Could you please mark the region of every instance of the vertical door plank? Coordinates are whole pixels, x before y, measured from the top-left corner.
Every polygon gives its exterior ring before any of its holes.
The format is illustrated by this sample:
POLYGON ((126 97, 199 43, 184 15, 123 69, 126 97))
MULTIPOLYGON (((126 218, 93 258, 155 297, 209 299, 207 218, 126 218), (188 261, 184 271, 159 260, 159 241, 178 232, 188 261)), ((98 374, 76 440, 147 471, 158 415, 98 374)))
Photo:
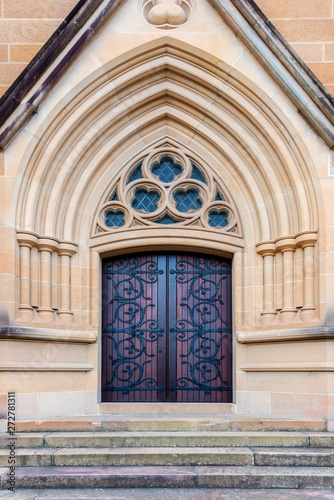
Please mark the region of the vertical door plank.
POLYGON ((166 342, 166 336, 164 328, 158 323, 161 318, 165 321, 166 313, 159 313, 158 290, 161 281, 166 282, 166 270, 158 268, 158 257, 155 253, 145 255, 129 256, 107 259, 103 265, 103 288, 104 305, 102 332, 103 339, 102 368, 102 401, 137 402, 144 402, 157 401, 162 397, 158 394, 163 391, 166 384, 158 380, 159 372, 159 350, 166 342), (108 290, 105 298, 105 290, 108 290))
POLYGON ((181 402, 232 402, 232 352, 231 277, 231 264, 229 259, 220 259, 215 257, 185 254, 169 255, 170 302, 169 307, 170 335, 174 334, 169 340, 169 364, 170 368, 169 379, 170 386, 176 389, 176 395, 173 399, 181 402), (176 361, 172 364, 174 357, 176 361))

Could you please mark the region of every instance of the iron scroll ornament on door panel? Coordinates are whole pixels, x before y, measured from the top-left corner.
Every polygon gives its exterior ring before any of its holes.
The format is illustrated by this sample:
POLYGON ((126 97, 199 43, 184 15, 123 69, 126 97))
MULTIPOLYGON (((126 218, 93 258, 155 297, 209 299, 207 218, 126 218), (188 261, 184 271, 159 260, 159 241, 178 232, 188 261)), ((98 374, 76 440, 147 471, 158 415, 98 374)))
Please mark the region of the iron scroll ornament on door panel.
POLYGON ((193 263, 183 260, 177 262, 175 268, 170 270, 170 274, 174 276, 177 284, 182 286, 182 292, 186 291, 182 297, 175 319, 175 325, 169 330, 171 335, 175 335, 176 341, 176 351, 182 360, 182 365, 186 365, 186 374, 176 378, 174 386, 170 386, 170 391, 202 391, 207 395, 211 395, 213 391, 232 391, 231 381, 224 379, 223 372, 226 349, 222 349, 222 342, 231 345, 231 318, 222 318, 222 311, 226 310, 222 295, 222 282, 231 275, 231 270, 227 265, 214 259, 195 258, 193 263))
POLYGON ((153 291, 158 282, 159 276, 165 272, 152 260, 142 262, 137 258, 126 258, 112 261, 105 271, 106 279, 111 282, 112 299, 109 303, 110 320, 103 330, 112 344, 112 354, 108 356, 111 362, 109 370, 109 378, 102 387, 102 391, 120 391, 125 396, 131 391, 163 391, 164 387, 158 387, 158 380, 152 376, 147 376, 147 365, 151 364, 158 351, 157 345, 152 350, 152 344, 157 344, 164 333, 164 329, 159 326, 159 322, 149 313, 149 309, 153 310, 157 307, 153 302, 153 297, 148 295, 148 290, 153 291))
POLYGON ((208 167, 204 168, 196 161, 188 156, 181 150, 174 148, 160 148, 152 152, 123 171, 109 188, 103 202, 99 208, 96 219, 95 234, 127 230, 130 227, 164 226, 168 225, 194 227, 201 227, 214 232, 231 232, 239 234, 239 223, 236 209, 230 201, 222 182, 208 167))
POLYGON ((157 252, 137 255, 133 257, 117 257, 104 260, 102 278, 103 301, 102 318, 102 396, 103 402, 232 402, 232 356, 231 261, 225 258, 211 257, 205 258, 194 254, 157 252))

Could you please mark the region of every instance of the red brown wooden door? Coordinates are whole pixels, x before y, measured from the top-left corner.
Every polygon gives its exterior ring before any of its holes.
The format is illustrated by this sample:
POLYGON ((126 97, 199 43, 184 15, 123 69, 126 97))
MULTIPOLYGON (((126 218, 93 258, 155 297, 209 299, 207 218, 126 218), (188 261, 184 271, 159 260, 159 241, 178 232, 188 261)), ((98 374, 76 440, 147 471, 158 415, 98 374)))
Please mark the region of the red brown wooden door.
POLYGON ((103 261, 102 368, 102 402, 109 402, 232 402, 232 326, 231 303, 231 260, 214 257, 179 253, 157 253, 113 258, 103 261))

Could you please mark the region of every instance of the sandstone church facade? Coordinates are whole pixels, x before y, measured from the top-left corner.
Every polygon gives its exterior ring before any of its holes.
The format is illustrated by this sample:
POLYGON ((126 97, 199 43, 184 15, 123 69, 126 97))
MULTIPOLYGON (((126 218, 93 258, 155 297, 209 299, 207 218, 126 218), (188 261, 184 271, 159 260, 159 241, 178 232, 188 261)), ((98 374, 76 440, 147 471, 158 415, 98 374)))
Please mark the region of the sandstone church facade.
POLYGON ((175 411, 227 413, 334 420, 334 99, 255 5, 248 0, 89 0, 80 2, 0 102, 0 147, 3 158, 1 242, 2 270, 0 345, 0 401, 5 402, 8 391, 17 393, 18 418, 47 418, 98 413, 175 411))

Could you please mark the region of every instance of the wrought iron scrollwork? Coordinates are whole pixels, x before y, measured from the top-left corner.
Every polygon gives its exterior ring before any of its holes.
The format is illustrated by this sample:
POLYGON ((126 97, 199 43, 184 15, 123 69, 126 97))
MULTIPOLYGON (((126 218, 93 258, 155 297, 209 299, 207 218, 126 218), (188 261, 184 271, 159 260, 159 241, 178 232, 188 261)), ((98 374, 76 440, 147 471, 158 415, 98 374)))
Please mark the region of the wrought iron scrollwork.
MULTIPOLYGON (((188 375, 177 378, 175 386, 170 387, 170 390, 195 390, 204 391, 208 396, 214 391, 227 391, 232 389, 229 382, 223 379, 222 367, 225 357, 221 344, 231 335, 231 326, 228 319, 221 317, 224 304, 222 296, 222 283, 231 272, 227 265, 220 261, 212 259, 195 258, 193 263, 185 260, 178 261, 175 268, 170 270, 170 274, 175 275, 176 282, 181 285, 185 285, 187 292, 181 299, 180 307, 183 308, 184 313, 182 318, 177 317, 175 327, 170 328, 170 334, 175 335, 177 343, 183 343, 186 347, 186 354, 178 354, 183 359, 182 364, 188 366, 188 375)), ((176 350, 182 353, 182 348, 176 350)))
POLYGON ((164 387, 159 387, 156 379, 151 376, 146 376, 145 366, 151 364, 151 359, 155 357, 154 353, 149 353, 148 345, 158 342, 159 338, 163 336, 164 329, 160 328, 157 319, 150 318, 148 312, 156 307, 148 293, 150 286, 155 284, 163 271, 159 269, 157 263, 153 261, 140 262, 139 258, 127 258, 112 261, 106 270, 107 279, 112 281, 112 299, 109 303, 112 313, 111 321, 107 323, 107 327, 103 331, 112 342, 112 353, 109 357, 112 365, 112 372, 111 379, 107 381, 102 390, 121 391, 125 396, 130 390, 145 391, 157 390, 162 391, 164 387))

